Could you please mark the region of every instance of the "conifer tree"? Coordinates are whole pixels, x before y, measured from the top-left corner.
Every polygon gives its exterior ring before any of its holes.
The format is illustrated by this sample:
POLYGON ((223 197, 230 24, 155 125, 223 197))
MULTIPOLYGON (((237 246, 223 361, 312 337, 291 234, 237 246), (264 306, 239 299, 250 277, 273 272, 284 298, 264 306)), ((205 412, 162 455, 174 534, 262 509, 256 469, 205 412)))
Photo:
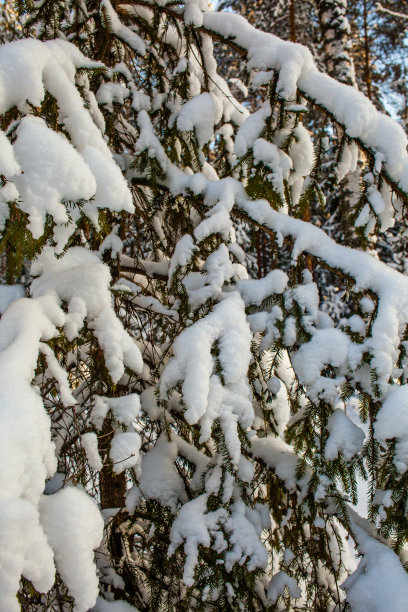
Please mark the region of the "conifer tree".
POLYGON ((166 3, 53 0, 18 2, 27 38, 0 47, 1 250, 7 262, 0 293, 0 610, 77 610, 81 611, 180 610, 403 610, 408 596, 408 577, 404 568, 407 535, 408 404, 407 363, 408 279, 367 253, 338 244, 302 216, 315 200, 320 202, 354 167, 360 150, 364 161, 362 191, 352 218, 363 239, 381 233, 403 217, 408 203, 407 136, 393 120, 379 112, 362 93, 319 72, 308 49, 257 30, 239 15, 209 11, 206 2, 166 3), (238 53, 250 77, 258 107, 252 113, 232 95, 214 60, 213 42, 218 40, 238 53), (271 270, 260 279, 249 278, 247 255, 236 240, 236 219, 269 236, 272 246, 271 270), (324 312, 316 280, 320 269, 330 269, 347 287, 347 315, 338 321, 324 312), (356 514, 357 474, 369 483, 369 521, 356 514), (320 117, 321 131, 306 129, 309 111, 320 117), (361 558, 357 566, 348 544, 351 537, 361 558), (326 164, 331 168, 323 193, 320 178, 326 164))

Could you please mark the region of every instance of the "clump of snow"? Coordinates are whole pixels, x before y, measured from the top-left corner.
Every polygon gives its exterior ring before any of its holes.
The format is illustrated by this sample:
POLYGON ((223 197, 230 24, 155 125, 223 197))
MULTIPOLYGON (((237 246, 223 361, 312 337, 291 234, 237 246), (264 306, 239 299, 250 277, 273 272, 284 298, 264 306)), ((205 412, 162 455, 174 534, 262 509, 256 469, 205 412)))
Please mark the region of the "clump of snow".
POLYGON ((180 131, 184 132, 195 130, 195 131, 200 148, 205 144, 210 141, 213 135, 213 127, 220 119, 220 108, 217 106, 215 97, 208 93, 201 93, 190 100, 183 105, 180 110, 177 117, 177 126, 180 131))
POLYGON ((324 367, 330 365, 337 367, 346 366, 348 351, 350 340, 346 334, 337 329, 322 329, 316 331, 309 342, 302 345, 301 347, 292 358, 292 363, 301 383, 304 384, 308 395, 313 399, 315 399, 320 396, 329 401, 333 401, 337 394, 337 387, 345 381, 344 377, 329 378, 320 374, 324 367))
POLYGON ((128 27, 121 23, 116 12, 113 8, 111 2, 108 0, 102 0, 101 5, 101 12, 106 11, 112 31, 132 49, 142 56, 146 54, 146 48, 145 44, 138 34, 128 27))
POLYGON ((403 473, 407 471, 408 467, 408 385, 395 386, 391 386, 377 415, 374 427, 376 439, 384 444, 387 439, 396 439, 395 457, 394 461, 399 472, 403 473))
POLYGON ((363 556, 356 571, 341 586, 347 591, 347 600, 352 610, 358 610, 358 612, 383 612, 388 609, 397 612, 405 612, 408 595, 408 577, 397 556, 389 547, 367 534, 365 530, 357 525, 353 525, 353 534, 357 542, 359 551, 363 556))
POLYGON ((178 449, 176 443, 170 442, 162 436, 151 450, 144 454, 141 464, 141 469, 140 488, 146 498, 158 500, 162 505, 169 506, 175 513, 178 501, 186 502, 187 498, 183 481, 176 468, 175 461, 178 455, 178 449))
POLYGON ((186 405, 185 418, 190 424, 201 422, 201 440, 205 441, 209 438, 214 420, 220 418, 230 453, 234 463, 239 461, 240 445, 236 430, 236 423, 240 422, 243 427, 249 427, 253 419, 253 410, 250 391, 247 379, 247 371, 251 357, 250 350, 251 334, 245 316, 244 305, 238 293, 233 291, 215 306, 211 313, 183 331, 175 340, 173 348, 174 357, 168 362, 161 376, 160 391, 162 399, 166 398, 166 393, 182 379, 183 398, 186 405), (218 359, 223 373, 224 384, 220 383, 219 377, 213 374, 214 362, 211 350, 216 341, 220 350, 218 359))
POLYGON ((38 276, 30 286, 33 297, 50 294, 57 294, 60 300, 68 303, 68 313, 65 320, 65 330, 68 338, 72 339, 77 336, 87 317, 104 353, 107 367, 114 382, 120 380, 126 366, 139 373, 142 368, 142 359, 139 349, 125 330, 114 312, 109 288, 110 274, 109 269, 101 262, 96 254, 82 247, 72 247, 60 259, 56 259, 52 248, 46 248, 32 265, 31 273, 38 276))
POLYGON ((110 457, 113 463, 113 471, 118 474, 127 469, 135 466, 139 461, 139 452, 141 444, 141 440, 139 434, 136 432, 129 431, 127 432, 116 432, 111 442, 110 457))
POLYGON ((184 583, 188 586, 194 585, 194 573, 198 560, 198 546, 202 545, 208 548, 211 544, 211 536, 217 532, 221 523, 225 522, 226 516, 226 510, 221 508, 213 512, 206 513, 207 495, 201 495, 183 505, 172 526, 170 538, 171 542, 168 553, 170 557, 179 546, 184 543, 184 549, 186 556, 184 567, 183 578, 184 583))
POLYGON ((6 612, 20 612, 20 605, 15 596, 19 588, 21 575, 25 576, 27 580, 31 580, 35 588, 40 592, 47 592, 53 585, 55 578, 55 567, 53 561, 53 553, 40 523, 38 509, 31 503, 23 499, 4 498, 0 499, 0 589, 1 597, 0 608, 6 612))
POLYGON ((103 531, 103 520, 95 503, 84 491, 74 487, 67 487, 52 495, 42 497, 40 504, 41 518, 48 541, 54 552, 56 565, 59 572, 75 601, 76 609, 80 612, 85 612, 95 604, 99 590, 93 551, 98 547, 102 539, 103 531))
POLYGON ((273 270, 261 279, 251 279, 239 281, 236 286, 244 301, 246 306, 253 304, 259 305, 268 297, 275 294, 282 294, 287 286, 288 278, 284 272, 280 270, 273 270))
POLYGON ((362 429, 353 423, 341 409, 336 409, 330 417, 327 424, 327 428, 329 432, 329 437, 326 443, 325 452, 326 459, 333 460, 341 453, 348 462, 351 458, 360 451, 364 443, 365 435, 362 429))
POLYGON ((98 450, 98 440, 96 434, 92 432, 81 434, 81 443, 85 451, 87 458, 90 467, 98 471, 102 469, 103 465, 98 450))
POLYGON ((291 492, 295 491, 298 486, 302 488, 307 484, 309 477, 308 472, 299 480, 296 475, 296 469, 298 461, 298 457, 291 446, 284 442, 281 438, 270 435, 264 438, 260 438, 256 437, 251 439, 251 454, 255 457, 261 459, 269 468, 273 469, 276 474, 284 483, 287 490, 291 492))
POLYGON ((62 225, 67 223, 69 219, 63 200, 88 200, 93 196, 96 190, 96 181, 90 169, 79 153, 64 136, 47 127, 42 119, 30 116, 22 119, 17 130, 17 137, 14 147, 15 154, 22 171, 13 179, 21 198, 19 204, 22 210, 28 213, 30 221, 28 226, 34 238, 39 238, 43 233, 47 213, 52 216, 56 224, 62 225))
POLYGON ((280 596, 284 594, 286 588, 290 596, 291 597, 297 599, 301 598, 301 591, 299 587, 293 577, 289 576, 286 572, 281 571, 273 576, 269 584, 267 594, 268 598, 272 604, 275 604, 280 596))

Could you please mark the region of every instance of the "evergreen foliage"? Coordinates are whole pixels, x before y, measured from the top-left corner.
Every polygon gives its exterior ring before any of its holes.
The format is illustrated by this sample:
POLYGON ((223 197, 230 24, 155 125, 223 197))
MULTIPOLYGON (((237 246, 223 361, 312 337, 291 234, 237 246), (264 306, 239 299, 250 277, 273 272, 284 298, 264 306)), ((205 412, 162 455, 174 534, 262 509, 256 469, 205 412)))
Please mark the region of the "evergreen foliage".
POLYGON ((308 209, 324 207, 341 182, 361 164, 360 194, 347 221, 365 244, 403 219, 408 203, 408 159, 404 132, 391 118, 381 115, 361 92, 318 71, 308 50, 256 30, 237 14, 208 12, 205 1, 171 2, 88 0, 18 0, 17 5, 27 38, 0 47, 0 213, 3 223, 0 248, 5 263, 4 284, 0 286, 0 492, 0 610, 182 610, 384 610, 384 601, 401 611, 408 594, 408 578, 403 567, 407 537, 408 402, 407 369, 408 280, 361 249, 344 247, 306 219, 308 209), (253 90, 253 113, 235 98, 216 67, 214 41, 239 54, 253 90), (345 286, 346 313, 341 320, 325 312, 324 273, 329 273, 345 286), (246 236, 267 241, 268 260, 255 278, 246 236), (356 513, 360 481, 368 483, 369 521, 356 513), (350 537, 362 558, 358 568, 349 544, 350 537))

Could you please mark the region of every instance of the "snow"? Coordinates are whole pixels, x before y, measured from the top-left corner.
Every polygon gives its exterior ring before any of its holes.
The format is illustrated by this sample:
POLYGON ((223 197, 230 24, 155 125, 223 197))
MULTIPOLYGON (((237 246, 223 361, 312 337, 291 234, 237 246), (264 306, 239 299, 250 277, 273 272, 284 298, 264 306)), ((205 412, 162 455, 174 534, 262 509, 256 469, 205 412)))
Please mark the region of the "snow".
POLYGON ((4 132, 0 130, 0 173, 7 178, 9 178, 20 173, 21 169, 15 156, 15 152, 12 145, 4 132))
POLYGON ((195 130, 198 142, 200 148, 212 138, 213 134, 213 126, 221 119, 220 110, 216 103, 216 99, 209 93, 201 93, 190 100, 183 105, 180 110, 177 117, 177 126, 180 131, 185 132, 195 130))
POLYGON ((88 462, 91 468, 95 470, 100 471, 103 466, 101 458, 98 451, 98 440, 96 434, 92 432, 89 432, 81 435, 81 443, 85 451, 88 462))
POLYGON ((253 525, 246 515, 248 510, 242 500, 237 500, 231 506, 231 514, 225 523, 225 531, 230 534, 229 542, 233 547, 225 553, 225 568, 229 573, 237 562, 240 565, 246 564, 249 571, 253 571, 257 568, 266 568, 268 561, 267 553, 253 525))
POLYGON ((287 276, 282 270, 271 270, 264 278, 258 279, 242 280, 238 282, 236 286, 244 301, 246 306, 252 304, 259 305, 267 298, 275 294, 282 294, 286 288, 288 280, 287 276))
POLYGON ((209 547, 211 543, 211 537, 218 529, 220 523, 225 521, 226 515, 225 509, 221 508, 213 512, 205 513, 208 495, 201 495, 183 505, 172 526, 170 538, 171 543, 169 548, 168 555, 171 556, 184 541, 184 551, 186 555, 186 559, 184 564, 183 579, 184 583, 188 586, 194 585, 194 573, 198 560, 198 545, 209 547))
POLYGON ((306 474, 298 481, 296 474, 296 467, 299 458, 295 453, 292 447, 286 443, 280 438, 269 435, 264 438, 255 437, 251 439, 251 453, 254 457, 262 460, 269 468, 273 469, 277 476, 284 482, 285 486, 289 492, 295 491, 298 485, 302 487, 308 483, 308 475, 306 474))
POLYGON ((92 612, 137 612, 137 609, 126 602, 121 600, 118 600, 110 602, 105 600, 100 597, 98 597, 96 604, 92 609, 92 612))
POLYGON ((178 501, 187 502, 187 497, 183 481, 176 468, 175 461, 178 455, 178 450, 176 442, 169 442, 165 437, 161 436, 152 449, 145 453, 142 459, 141 467, 140 490, 147 499, 154 499, 160 502, 161 505, 168 506, 175 513, 178 501))
POLYGON ((139 414, 140 408, 140 402, 139 395, 135 394, 127 394, 129 395, 108 399, 109 406, 113 413, 115 420, 120 423, 125 425, 129 425, 136 419, 139 414))
MULTIPOLYGON (((253 144, 253 154, 256 162, 261 162, 272 170, 272 174, 268 175, 275 189, 281 196, 284 200, 284 180, 288 179, 290 170, 292 169, 292 160, 287 154, 282 151, 273 143, 269 142, 262 138, 257 138, 253 144)), ((291 152, 292 153, 293 146, 292 145, 291 152)))
POLYGON ((97 429, 100 430, 109 410, 111 410, 113 416, 116 422, 127 426, 131 425, 134 420, 138 417, 140 409, 140 400, 138 394, 129 394, 125 396, 115 397, 114 398, 94 395, 94 406, 92 410, 90 419, 97 429))
POLYGON ((386 392, 393 369, 393 364, 396 359, 401 331, 408 321, 408 283, 407 278, 366 253, 348 248, 336 243, 321 230, 305 222, 274 211, 266 201, 249 202, 244 196, 238 196, 236 203, 256 221, 265 225, 283 236, 291 236, 294 241, 292 256, 295 261, 303 251, 321 259, 334 268, 340 269, 355 280, 356 289, 363 291, 369 289, 378 295, 379 300, 377 314, 372 326, 371 335, 366 338, 363 344, 356 347, 349 342, 347 335, 339 330, 332 330, 334 334, 330 341, 330 330, 317 330, 325 332, 309 343, 300 354, 305 356, 317 350, 318 362, 311 364, 311 369, 309 373, 298 356, 298 368, 305 384, 311 383, 312 379, 317 382, 311 392, 314 396, 325 389, 330 397, 334 396, 336 385, 342 381, 341 376, 336 383, 326 378, 322 380, 317 375, 317 364, 327 363, 328 356, 338 367, 346 364, 348 349, 351 364, 353 352, 366 350, 372 355, 371 366, 375 371, 380 391, 386 392), (325 347, 325 355, 319 351, 325 347), (331 347, 336 347, 332 352, 331 347))
POLYGON ((238 131, 235 138, 234 151, 237 157, 241 157, 245 155, 264 129, 266 120, 271 114, 271 108, 269 102, 265 102, 260 109, 248 116, 238 131))
POLYGON ((397 556, 389 547, 367 534, 365 530, 356 525, 352 525, 353 534, 357 542, 359 551, 363 556, 356 571, 341 586, 347 591, 347 600, 352 609, 361 612, 382 612, 386 610, 390 612, 405 612, 408 595, 408 577, 397 556))
POLYGON ((176 245, 175 250, 171 259, 168 273, 169 279, 169 286, 172 281, 174 275, 179 266, 185 268, 193 257, 195 251, 197 251, 197 247, 194 243, 193 239, 190 235, 186 234, 180 239, 178 241, 176 245))
MULTIPOLYGON (((78 415, 88 420, 76 439, 86 455, 85 465, 98 472, 102 467, 97 435, 109 413, 114 433, 109 454, 116 474, 133 469, 137 484, 127 491, 126 508, 132 514, 143 497, 168 507, 173 515, 169 556, 183 545, 186 558, 183 580, 191 588, 201 547, 212 548, 230 573, 237 563, 248 571, 271 569, 271 582, 260 587, 273 606, 284 592, 297 599, 301 591, 290 574, 270 566, 264 530, 272 525, 267 506, 246 504, 257 462, 274 471, 289 493, 297 493, 299 503, 306 497, 312 469, 299 478, 297 453, 284 439, 286 428, 304 415, 307 400, 329 402, 335 409, 329 417, 325 459, 353 461, 364 443, 364 432, 347 415, 338 399, 346 380, 372 396, 371 367, 383 402, 375 422, 375 437, 385 448, 387 440, 396 439, 395 467, 402 475, 408 468, 407 386, 397 384, 400 341, 408 322, 408 279, 369 255, 334 243, 319 229, 272 208, 268 201, 249 201, 241 183, 231 177, 218 179, 216 170, 199 154, 200 173, 171 163, 161 142, 160 108, 171 114, 169 129, 194 133, 201 149, 220 133, 226 140, 226 156, 233 163, 233 133, 238 126, 234 152, 266 167, 273 189, 283 197, 287 180, 293 205, 298 204, 315 160, 310 132, 296 120, 276 132, 269 143, 264 130, 272 111, 269 101, 251 115, 231 97, 226 83, 217 75, 209 37, 202 37, 202 49, 209 78, 207 86, 202 67, 173 25, 157 25, 159 38, 182 59, 169 77, 182 73, 189 79, 191 98, 185 101, 168 91, 150 96, 137 89, 125 62, 107 70, 95 98, 83 68, 101 68, 64 39, 45 43, 32 39, 0 47, 0 113, 17 106, 21 116, 7 133, 0 132, 0 172, 7 181, 0 189, 0 224, 8 218, 8 202, 13 201, 28 217, 32 237, 41 238, 47 218, 52 217, 54 242, 48 241, 24 278, 29 299, 22 285, 0 287, 0 462, 0 610, 18 610, 15 594, 22 574, 41 592, 51 589, 56 567, 80 610, 131 612, 126 602, 97 599, 99 591, 93 551, 101 542, 103 525, 97 506, 80 487, 65 486, 71 475, 56 473, 57 463, 50 432, 51 422, 34 381, 39 354, 67 420, 78 415), (74 237, 85 246, 66 248, 82 214, 99 230, 100 210, 135 213, 127 180, 142 178, 133 167, 134 153, 158 162, 163 174, 159 180, 172 196, 198 200, 204 212, 193 211, 171 256, 166 250, 165 214, 158 213, 151 224, 162 245, 139 262, 145 273, 111 283, 109 268, 101 261, 106 252, 129 267, 134 264, 119 236, 119 219, 96 253, 92 251, 85 232, 74 237), (360 312, 341 321, 339 330, 319 309, 319 294, 309 272, 296 287, 293 276, 275 268, 262 279, 248 279, 244 254, 235 241, 234 212, 243 213, 276 234, 279 245, 291 238, 293 264, 306 252, 354 279, 356 291, 377 296, 378 304, 366 296, 359 300, 360 312), (127 290, 136 309, 167 316, 177 338, 170 344, 155 336, 150 346, 136 319, 126 330, 121 321, 127 314, 111 296, 127 290), (132 120, 122 117, 126 152, 111 155, 99 102, 108 112, 125 103, 132 120), (84 325, 103 354, 111 385, 93 387, 86 364, 87 348, 80 335, 84 325), (70 343, 78 337, 85 384, 78 386, 53 338, 61 339, 61 329, 70 343), (259 367, 263 382, 250 380, 258 394, 275 394, 264 407, 276 423, 277 437, 266 431, 247 376, 259 367), (58 106, 57 126, 51 126, 31 112, 42 105, 47 90, 58 106), (220 426, 229 456, 228 467, 211 439, 214 423, 220 426), (187 322, 180 304, 171 294, 175 284, 186 296, 187 322), (145 368, 133 336, 137 334, 148 358, 145 368), (270 349, 276 340, 288 347, 277 356, 270 349), (245 433, 251 441, 244 458, 240 444, 245 433), (193 443, 179 422, 194 426, 193 443), (188 461, 189 477, 184 481, 178 468, 188 461), (294 136, 286 153, 280 148, 290 135, 294 136), (139 390, 144 392, 118 396, 127 388, 139 390), (133 387, 129 371, 141 375, 133 387), (254 360, 254 352, 263 353, 261 366, 254 360), (301 408, 291 418, 291 401, 301 408), (167 275, 169 293, 160 294, 167 275), (371 362, 360 368, 365 353, 371 362), (306 331, 309 340, 297 347, 306 331)), ((408 190, 407 140, 401 128, 379 112, 358 92, 319 73, 307 49, 255 30, 235 14, 211 13, 204 0, 188 0, 176 15, 188 26, 209 28, 230 38, 247 50, 254 88, 269 82, 277 69, 279 92, 288 110, 299 111, 297 89, 327 109, 344 125, 346 134, 357 138, 376 155, 376 173, 384 166, 389 178, 408 190)), ((344 583, 352 610, 404 609, 408 591, 407 576, 390 548, 353 524, 354 537, 363 556, 359 569, 344 583)), ((373 174, 364 176, 369 203, 356 222, 367 230, 377 214, 383 229, 392 225, 394 211, 389 187, 376 188, 373 174)), ((140 57, 151 53, 133 26, 124 25, 109 0, 101 1, 101 14, 112 32, 140 57)), ((356 168, 358 152, 354 142, 346 145, 337 167, 337 179, 356 168)), ((134 5, 121 7, 121 13, 151 20, 155 10, 134 5)), ((375 496, 381 518, 394 501, 391 488, 375 496)), ((314 501, 325 503, 331 480, 321 473, 314 501)), ((102 568, 107 584, 122 585, 112 568, 102 568)), ((320 583, 331 585, 325 568, 318 567, 320 583)), ((294 554, 285 550, 283 563, 289 567, 294 554)), ((323 529, 327 523, 317 516, 313 526, 323 529)), ((279 527, 284 530, 291 516, 287 512, 279 527)), ((225 584, 231 601, 235 595, 233 585, 225 584)), ((173 146, 180 152, 184 134, 173 146)), ((68 354, 68 365, 75 362, 75 354, 68 354)))
POLYGON ((354 455, 358 453, 362 448, 365 437, 363 430, 353 423, 341 409, 336 409, 329 418, 327 426, 329 433, 329 437, 326 443, 325 450, 325 457, 329 460, 334 460, 341 452, 346 461, 350 461, 354 455))
POLYGON ((67 373, 59 363, 50 347, 44 343, 39 343, 39 351, 46 357, 47 369, 51 376, 56 380, 62 404, 65 407, 73 406, 77 403, 71 391, 67 373))
MULTIPOLYGON (((311 53, 307 48, 295 43, 284 41, 271 34, 258 31, 239 15, 227 12, 204 12, 203 17, 204 27, 234 41, 237 45, 246 50, 248 58, 247 68, 265 71, 277 70, 279 74, 277 89, 283 99, 295 102, 297 88, 326 109, 335 116, 337 120, 345 126, 347 134, 353 138, 359 138, 372 152, 381 152, 385 161, 385 168, 392 178, 404 191, 408 191, 408 170, 407 137, 402 128, 393 119, 379 112, 363 93, 352 87, 336 81, 326 74, 319 72, 315 64, 311 53)), ((238 156, 245 154, 245 149, 235 149, 238 156)))
POLYGON ((374 426, 375 436, 378 441, 384 444, 386 440, 395 438, 397 442, 394 462, 399 472, 404 473, 408 468, 408 385, 404 385, 398 386, 391 386, 377 415, 374 426))
POLYGON ((111 28, 114 33, 129 46, 132 50, 136 51, 139 55, 144 56, 146 52, 145 44, 138 34, 128 27, 121 23, 109 0, 102 0, 101 5, 101 12, 105 11, 111 28))
POLYGON ((215 251, 208 256, 200 274, 194 273, 187 275, 183 282, 187 291, 190 305, 194 308, 199 307, 211 298, 215 299, 221 297, 224 285, 230 281, 234 275, 235 271, 235 267, 230 261, 228 249, 225 244, 221 244, 215 251))
POLYGON ((292 358, 293 367, 301 382, 305 387, 307 395, 315 401, 319 396, 329 401, 334 401, 337 394, 337 387, 345 380, 341 375, 331 379, 327 376, 321 376, 320 373, 328 364, 338 368, 342 366, 345 368, 350 340, 346 334, 337 329, 318 329, 314 334, 309 342, 302 345, 301 347, 292 358))
POLYGON ((233 546, 225 555, 225 568, 229 573, 236 563, 242 565, 246 563, 249 571, 259 568, 265 568, 267 563, 267 556, 266 551, 257 534, 254 527, 245 515, 246 507, 242 500, 235 501, 231 507, 231 512, 229 516, 224 508, 220 508, 212 512, 206 512, 208 494, 203 494, 183 505, 172 526, 170 538, 171 542, 168 553, 171 556, 184 541, 184 551, 186 555, 183 578, 184 583, 188 586, 194 585, 194 572, 198 559, 198 545, 214 548, 218 552, 223 552, 227 545, 220 528, 223 524, 233 546))
POLYGON ((119 83, 107 82, 101 85, 96 93, 96 99, 99 104, 104 105, 113 113, 113 104, 115 103, 123 105, 126 99, 130 93, 128 89, 124 86, 119 83))
POLYGON ((76 338, 86 317, 97 338, 104 353, 107 367, 114 382, 120 380, 126 366, 139 373, 142 368, 142 357, 137 346, 122 326, 112 307, 109 288, 110 274, 109 269, 101 262, 96 254, 82 247, 73 247, 67 250, 63 257, 56 259, 52 248, 47 246, 32 265, 31 274, 38 277, 32 282, 31 291, 33 297, 53 294, 57 294, 60 300, 68 303, 68 313, 65 318, 65 329, 68 339, 76 338))
POLYGON ((112 440, 109 454, 113 464, 113 471, 118 474, 129 468, 133 467, 139 463, 139 452, 141 444, 139 433, 132 431, 127 432, 116 432, 112 440))
POLYGON ((27 500, 1 497, 0 502, 0 589, 1 596, 0 605, 1 612, 19 612, 21 608, 15 596, 19 588, 21 575, 32 581, 35 588, 41 592, 46 592, 52 587, 55 577, 55 569, 53 561, 53 554, 39 521, 38 510, 27 500))
POLYGON ((25 296, 24 287, 21 285, 0 285, 0 314, 4 314, 7 309, 12 303, 21 298, 25 296))
MULTIPOLYGON (((273 379, 280 385, 276 393, 276 399, 273 399, 264 407, 268 410, 272 411, 274 420, 277 425, 277 431, 279 435, 283 437, 284 432, 290 416, 290 405, 288 393, 286 386, 284 384, 280 384, 278 378, 273 379)), ((276 385, 272 384, 270 379, 268 385, 269 390, 276 388, 276 385)))
POLYGON ((184 16, 184 21, 186 25, 192 25, 198 28, 202 26, 203 22, 202 10, 208 10, 208 6, 205 0, 186 0, 185 5, 183 16, 184 16))
POLYGON ((285 587, 288 591, 290 596, 296 599, 301 598, 301 592, 295 580, 284 571, 281 571, 273 576, 269 584, 267 594, 269 599, 272 604, 276 603, 280 595, 284 595, 285 587))
POLYGON ((67 487, 49 496, 43 496, 40 502, 41 519, 43 524, 47 539, 54 552, 56 565, 59 572, 75 602, 75 609, 79 612, 87 612, 95 603, 99 591, 93 550, 98 547, 102 539, 103 531, 103 520, 96 504, 84 491, 74 487, 67 487))
POLYGON ((73 225, 70 231, 60 229, 70 220, 63 200, 88 200, 93 197, 93 203, 84 208, 95 223, 95 205, 117 211, 123 209, 133 213, 132 198, 119 168, 114 161, 101 133, 93 121, 75 85, 75 70, 80 67, 101 67, 99 63, 88 60, 73 45, 61 40, 44 43, 31 39, 5 44, 0 50, 0 109, 3 114, 14 105, 24 112, 28 111, 27 102, 38 108, 44 97, 46 88, 56 99, 60 110, 60 118, 71 139, 71 143, 61 134, 47 127, 42 119, 31 116, 23 117, 17 130, 18 137, 13 148, 3 132, 1 138, 3 172, 13 183, 5 185, 9 191, 6 200, 17 199, 17 191, 11 194, 11 187, 17 188, 21 196, 20 206, 30 217, 30 228, 35 238, 42 236, 46 213, 52 215, 57 226, 58 248, 61 253, 69 236, 75 230, 73 225))
POLYGON ((240 445, 236 432, 236 422, 239 421, 243 427, 249 426, 253 419, 253 409, 250 397, 250 391, 246 376, 251 357, 250 352, 251 334, 245 318, 244 307, 242 300, 237 292, 232 292, 215 306, 212 312, 181 332, 174 342, 173 349, 174 356, 166 365, 161 377, 160 394, 162 399, 166 399, 166 393, 182 380, 183 397, 186 405, 184 416, 189 424, 200 422, 201 428, 201 440, 205 441, 209 438, 214 420, 220 416, 224 432, 227 436, 226 442, 234 462, 239 461, 240 445), (219 377, 213 374, 214 363, 211 353, 212 346, 217 340, 220 351, 218 359, 223 373, 224 384, 220 383, 219 377))
MULTIPOLYGON (((30 219, 29 228, 35 238, 39 238, 43 233, 47 213, 53 217, 56 224, 62 225, 67 223, 69 219, 65 206, 62 202, 66 200, 86 200, 92 197, 96 190, 96 181, 91 171, 81 156, 64 136, 47 127, 44 121, 37 117, 23 117, 17 130, 17 138, 13 148, 22 172, 13 178, 21 198, 19 205, 22 210, 28 213, 30 219)), ((59 253, 64 248, 65 244, 61 244, 59 253)))
POLYGON ((156 389, 153 387, 147 387, 142 393, 140 397, 141 406, 142 410, 146 413, 151 421, 155 421, 159 419, 162 411, 158 405, 156 394, 156 389))

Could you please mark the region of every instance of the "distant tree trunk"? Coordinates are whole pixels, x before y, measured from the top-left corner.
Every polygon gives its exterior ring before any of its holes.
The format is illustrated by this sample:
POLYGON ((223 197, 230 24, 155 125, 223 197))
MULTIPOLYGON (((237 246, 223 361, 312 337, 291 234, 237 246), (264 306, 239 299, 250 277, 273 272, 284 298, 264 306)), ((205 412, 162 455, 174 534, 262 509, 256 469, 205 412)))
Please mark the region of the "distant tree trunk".
POLYGON ((372 97, 371 77, 370 56, 369 42, 368 27, 368 13, 367 0, 364 0, 363 7, 364 36, 364 53, 365 71, 366 93, 367 96, 371 101, 372 97))
POLYGON ((293 42, 297 42, 296 31, 296 24, 295 9, 294 0, 290 0, 289 8, 289 12, 290 34, 290 40, 293 42))
POLYGON ((336 79, 347 84, 355 86, 356 82, 354 63, 350 53, 351 46, 350 33, 350 25, 347 16, 347 2, 340 0, 319 0, 318 4, 320 25, 321 29, 323 53, 327 72, 336 79))

